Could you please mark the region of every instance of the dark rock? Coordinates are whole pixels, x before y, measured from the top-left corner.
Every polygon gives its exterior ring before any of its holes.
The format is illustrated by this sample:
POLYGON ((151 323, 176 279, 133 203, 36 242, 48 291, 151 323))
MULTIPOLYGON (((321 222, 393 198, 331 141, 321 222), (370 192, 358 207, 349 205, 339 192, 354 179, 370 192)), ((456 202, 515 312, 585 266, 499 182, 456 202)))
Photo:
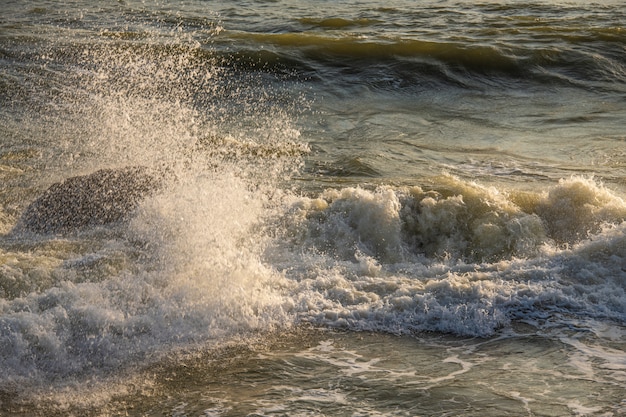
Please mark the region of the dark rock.
POLYGON ((160 184, 159 180, 145 168, 136 167, 117 169, 102 169, 88 175, 72 177, 51 186, 38 198, 28 206, 16 226, 15 231, 28 231, 36 233, 69 233, 85 227, 104 225, 125 220, 137 206, 141 200, 159 188, 160 184))

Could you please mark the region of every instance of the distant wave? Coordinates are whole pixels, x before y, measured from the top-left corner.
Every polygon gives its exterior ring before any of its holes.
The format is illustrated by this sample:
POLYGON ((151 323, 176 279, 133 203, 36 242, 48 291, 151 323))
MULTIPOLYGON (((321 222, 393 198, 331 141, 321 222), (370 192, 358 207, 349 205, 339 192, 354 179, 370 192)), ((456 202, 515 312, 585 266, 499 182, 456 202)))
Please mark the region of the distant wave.
POLYGON ((373 62, 401 58, 427 58, 436 59, 446 62, 456 62, 464 65, 488 68, 505 69, 514 67, 514 60, 492 46, 470 45, 453 42, 439 42, 383 37, 376 39, 367 38, 357 35, 330 36, 325 34, 309 33, 260 33, 232 32, 227 35, 233 39, 254 43, 259 46, 268 45, 295 49, 309 59, 330 60, 338 59, 338 64, 345 63, 338 58, 364 60, 373 62))
POLYGON ((452 38, 448 40, 426 40, 393 36, 367 36, 356 33, 338 33, 334 31, 314 32, 263 33, 236 31, 226 31, 217 39, 228 47, 228 55, 232 55, 237 63, 248 62, 251 69, 280 66, 312 76, 323 76, 326 71, 333 74, 343 71, 353 75, 375 73, 412 82, 419 79, 421 75, 437 77, 441 82, 476 77, 503 76, 545 84, 577 84, 585 88, 619 88, 626 91, 626 68, 624 64, 626 36, 620 28, 609 28, 574 32, 560 29, 551 32, 536 26, 540 43, 530 39, 509 39, 493 29, 487 38, 452 38))
POLYGON ((351 27, 356 27, 369 26, 374 25, 381 22, 381 21, 377 19, 361 18, 353 19, 341 18, 335 17, 337 18, 302 18, 298 20, 301 24, 313 27, 329 28, 333 29, 337 29, 351 27))

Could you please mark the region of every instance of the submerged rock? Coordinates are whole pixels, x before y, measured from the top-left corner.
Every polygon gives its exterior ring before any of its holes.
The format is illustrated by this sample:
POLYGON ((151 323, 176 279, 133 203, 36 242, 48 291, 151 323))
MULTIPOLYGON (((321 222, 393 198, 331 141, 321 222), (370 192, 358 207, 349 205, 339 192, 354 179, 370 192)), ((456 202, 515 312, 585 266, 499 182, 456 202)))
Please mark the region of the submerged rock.
POLYGON ((102 169, 88 175, 72 177, 51 186, 38 198, 27 207, 15 228, 18 231, 28 231, 36 233, 69 233, 85 227, 103 225, 121 221, 127 218, 137 206, 140 201, 160 187, 160 181, 145 168, 137 167, 118 169, 102 169))

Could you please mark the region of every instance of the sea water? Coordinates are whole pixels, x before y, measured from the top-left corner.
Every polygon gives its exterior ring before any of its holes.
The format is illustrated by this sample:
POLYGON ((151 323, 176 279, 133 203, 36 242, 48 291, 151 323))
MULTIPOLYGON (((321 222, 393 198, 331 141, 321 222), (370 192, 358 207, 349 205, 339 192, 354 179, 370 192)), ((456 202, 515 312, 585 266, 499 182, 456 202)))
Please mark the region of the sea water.
MULTIPOLYGON (((276 1, 76 2, 2 2, 0 31, 0 415, 353 416, 503 416, 626 415, 626 137, 623 130, 626 117, 626 8, 621 2, 545 1, 276 1), (162 186, 141 200, 121 221, 44 234, 19 227, 21 215, 50 186, 71 177, 136 166, 158 174, 162 186)), ((69 209, 76 206, 70 195, 59 195, 69 209)))

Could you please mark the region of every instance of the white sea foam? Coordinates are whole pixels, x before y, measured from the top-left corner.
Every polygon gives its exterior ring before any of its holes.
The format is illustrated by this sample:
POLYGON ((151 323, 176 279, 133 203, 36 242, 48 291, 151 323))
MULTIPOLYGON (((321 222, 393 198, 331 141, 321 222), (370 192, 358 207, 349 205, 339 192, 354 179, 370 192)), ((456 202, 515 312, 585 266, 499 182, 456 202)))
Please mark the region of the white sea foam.
POLYGON ((362 330, 383 330, 392 332, 439 331, 467 335, 488 336, 514 319, 580 314, 586 317, 605 317, 622 321, 626 312, 624 224, 626 205, 621 198, 590 179, 574 178, 555 185, 544 192, 513 194, 511 199, 502 191, 444 176, 429 192, 418 187, 400 188, 383 187, 371 190, 352 188, 325 191, 316 198, 298 198, 288 201, 284 250, 291 252, 291 259, 284 256, 269 258, 281 261, 274 264, 298 285, 293 293, 294 305, 302 320, 362 330), (574 232, 567 235, 552 230, 562 227, 574 232))

